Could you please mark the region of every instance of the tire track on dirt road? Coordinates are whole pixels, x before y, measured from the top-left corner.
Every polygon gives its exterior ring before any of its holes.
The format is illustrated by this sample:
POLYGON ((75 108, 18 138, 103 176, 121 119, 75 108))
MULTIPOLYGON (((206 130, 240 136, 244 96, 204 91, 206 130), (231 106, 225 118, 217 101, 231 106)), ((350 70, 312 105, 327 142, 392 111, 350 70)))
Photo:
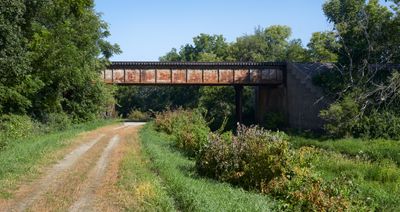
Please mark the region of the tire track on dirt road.
POLYGON ((106 135, 102 134, 93 140, 88 143, 83 144, 65 156, 65 158, 57 163, 47 174, 46 176, 34 184, 33 188, 31 193, 23 199, 17 202, 17 208, 10 208, 10 210, 20 211, 24 211, 28 207, 33 204, 36 200, 48 190, 52 187, 56 187, 58 177, 64 172, 71 168, 73 164, 77 162, 78 159, 90 149, 106 135))
POLYGON ((102 179, 104 175, 109 162, 109 159, 113 149, 118 145, 120 141, 120 137, 117 135, 115 135, 108 144, 104 150, 101 156, 97 162, 96 165, 89 174, 88 178, 90 181, 89 185, 85 189, 82 193, 80 197, 72 206, 69 211, 74 212, 83 211, 87 211, 93 208, 92 203, 95 191, 99 186, 102 182, 102 179))
POLYGON ((142 123, 126 123, 121 126, 117 127, 113 125, 97 130, 85 133, 83 135, 76 138, 78 142, 73 141, 71 146, 65 149, 70 149, 68 154, 55 165, 49 167, 40 178, 30 182, 23 183, 15 193, 14 198, 10 200, 6 200, 5 204, 0 203, 0 212, 7 211, 88 211, 100 209, 108 211, 120 211, 119 207, 114 207, 115 200, 109 195, 115 190, 115 186, 118 179, 118 172, 120 163, 126 151, 126 138, 136 134, 142 123))

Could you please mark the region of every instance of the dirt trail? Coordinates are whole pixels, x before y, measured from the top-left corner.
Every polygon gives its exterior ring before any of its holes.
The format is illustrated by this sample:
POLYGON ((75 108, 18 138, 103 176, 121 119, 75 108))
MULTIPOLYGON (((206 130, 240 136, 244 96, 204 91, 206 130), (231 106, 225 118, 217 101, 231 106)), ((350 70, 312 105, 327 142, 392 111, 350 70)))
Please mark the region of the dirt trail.
POLYGON ((117 180, 118 168, 125 152, 126 138, 136 135, 138 129, 143 123, 126 123, 118 126, 114 125, 83 134, 77 138, 77 142, 69 149, 69 153, 65 155, 63 159, 51 167, 45 169, 44 174, 38 179, 26 184, 22 184, 14 194, 15 198, 4 203, 0 203, 0 211, 89 211, 120 211, 113 202, 113 198, 107 196, 114 187, 117 180))

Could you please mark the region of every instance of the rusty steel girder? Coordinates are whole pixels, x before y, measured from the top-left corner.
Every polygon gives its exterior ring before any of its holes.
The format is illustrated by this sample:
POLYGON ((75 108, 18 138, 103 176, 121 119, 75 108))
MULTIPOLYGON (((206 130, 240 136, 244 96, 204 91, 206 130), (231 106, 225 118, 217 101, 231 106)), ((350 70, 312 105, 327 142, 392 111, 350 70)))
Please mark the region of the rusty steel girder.
POLYGON ((264 63, 242 62, 225 62, 221 63, 187 62, 113 62, 102 73, 102 77, 106 83, 120 85, 276 85, 284 83, 286 71, 286 63, 264 63))

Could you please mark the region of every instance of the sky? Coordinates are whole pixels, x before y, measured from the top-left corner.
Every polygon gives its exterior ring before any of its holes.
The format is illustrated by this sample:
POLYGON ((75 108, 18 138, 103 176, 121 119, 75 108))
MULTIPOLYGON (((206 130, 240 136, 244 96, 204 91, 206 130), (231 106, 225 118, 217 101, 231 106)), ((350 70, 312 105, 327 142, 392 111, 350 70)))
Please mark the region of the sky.
POLYGON ((257 26, 264 28, 273 25, 286 25, 292 28, 292 38, 298 38, 303 41, 303 45, 307 44, 313 32, 330 30, 332 26, 328 22, 322 11, 323 0, 95 0, 96 6, 96 11, 102 14, 102 19, 108 23, 111 34, 108 41, 119 44, 123 53, 112 58, 115 61, 156 61, 173 48, 178 48, 187 43, 192 43, 192 38, 202 33, 224 35, 228 42, 233 42, 238 37, 248 34, 252 34, 257 26))

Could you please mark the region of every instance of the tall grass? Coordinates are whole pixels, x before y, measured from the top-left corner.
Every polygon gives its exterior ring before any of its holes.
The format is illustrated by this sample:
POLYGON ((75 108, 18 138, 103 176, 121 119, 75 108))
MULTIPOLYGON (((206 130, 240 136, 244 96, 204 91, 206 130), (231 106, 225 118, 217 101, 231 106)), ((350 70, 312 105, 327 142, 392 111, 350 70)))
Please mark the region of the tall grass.
POLYGON ((337 177, 345 177, 353 184, 357 194, 356 197, 367 204, 370 210, 394 211, 398 210, 398 202, 400 202, 400 141, 377 139, 371 140, 355 139, 321 140, 306 138, 299 136, 294 136, 291 140, 292 146, 297 149, 306 146, 313 146, 320 149, 310 158, 315 170, 325 179, 330 180, 337 177))
POLYGON ((379 139, 370 140, 356 139, 323 140, 309 139, 298 136, 294 136, 291 140, 292 145, 296 148, 299 148, 303 146, 313 146, 324 149, 337 152, 351 156, 356 157, 366 157, 371 160, 377 161, 387 159, 391 160, 400 165, 400 141, 379 139))

